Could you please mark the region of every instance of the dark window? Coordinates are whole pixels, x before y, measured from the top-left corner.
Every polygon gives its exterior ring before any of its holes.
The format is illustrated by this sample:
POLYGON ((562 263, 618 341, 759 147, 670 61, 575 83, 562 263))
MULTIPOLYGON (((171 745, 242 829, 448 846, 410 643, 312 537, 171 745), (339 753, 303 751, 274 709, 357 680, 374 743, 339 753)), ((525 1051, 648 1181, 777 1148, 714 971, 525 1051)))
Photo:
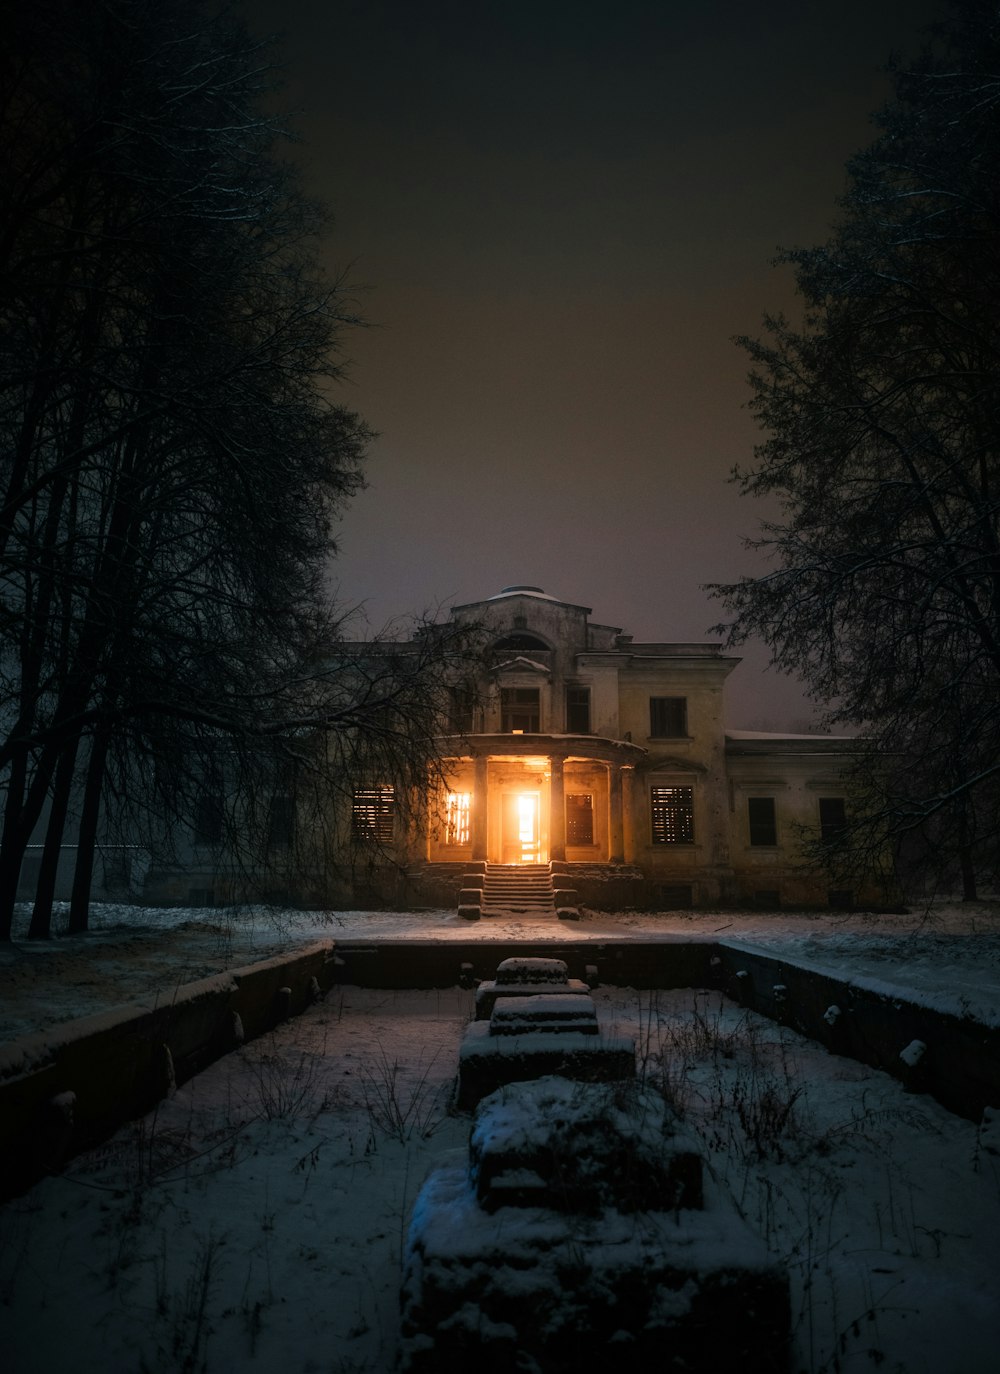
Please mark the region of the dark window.
POLYGON ((565 799, 566 813, 566 842, 570 845, 593 845, 593 810, 591 794, 567 794, 565 799))
POLYGON ((395 800, 393 786, 385 785, 380 787, 357 789, 354 794, 352 813, 352 828, 355 839, 384 844, 391 843, 394 831, 395 800))
POLYGON ((854 905, 853 891, 842 889, 832 889, 828 891, 828 904, 831 909, 838 910, 852 910, 854 905))
POLYGON ((514 633, 506 636, 495 642, 493 646, 494 651, 548 650, 548 645, 537 637, 529 633, 514 633))
POLYGON ((538 732, 540 728, 540 694, 538 688, 501 688, 501 732, 521 731, 528 732, 538 732))
POLYGON ((589 687, 569 686, 566 689, 566 728, 568 733, 586 734, 590 732, 590 691, 589 687))
POLYGON ((470 684, 449 687, 449 732, 456 734, 471 734, 473 723, 473 710, 475 703, 475 690, 470 684))
POLYGON ((288 847, 292 844, 294 833, 294 802, 291 796, 283 794, 276 794, 271 801, 268 819, 268 848, 288 847))
POLYGON ((686 697, 655 697, 650 699, 650 736, 656 738, 675 738, 687 736, 686 697))
POLYGON ((821 838, 824 841, 833 841, 846 827, 846 813, 845 802, 843 798, 821 798, 819 800, 819 811, 821 838))
POLYGON ((748 801, 749 839, 751 846, 774 846, 777 842, 775 806, 775 799, 768 797, 750 797, 748 801))
POLYGON ((224 816, 221 791, 207 788, 198 797, 195 804, 193 823, 193 836, 196 844, 218 844, 222 841, 224 816))
POLYGON ((655 787, 651 788, 652 838, 654 844, 684 844, 693 842, 693 788, 689 786, 655 787))

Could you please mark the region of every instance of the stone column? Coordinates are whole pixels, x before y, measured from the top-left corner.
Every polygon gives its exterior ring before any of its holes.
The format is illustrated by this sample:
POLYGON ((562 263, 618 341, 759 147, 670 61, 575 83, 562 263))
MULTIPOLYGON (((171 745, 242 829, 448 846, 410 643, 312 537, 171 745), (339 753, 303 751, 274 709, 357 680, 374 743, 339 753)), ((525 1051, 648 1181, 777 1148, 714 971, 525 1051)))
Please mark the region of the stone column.
POLYGON ((565 823, 564 772, 564 759, 560 757, 551 757, 550 762, 549 834, 549 856, 551 860, 566 861, 565 823))
POLYGON ((636 771, 632 765, 620 769, 623 800, 623 854, 626 863, 636 863, 636 856, 635 787, 636 771))
POLYGON ((609 810, 609 858, 612 863, 624 863, 623 803, 622 770, 616 763, 608 763, 609 810))
POLYGON ((474 776, 470 823, 472 852, 471 856, 473 861, 487 861, 488 807, 487 787, 488 769, 488 758, 484 755, 476 755, 474 761, 474 776))

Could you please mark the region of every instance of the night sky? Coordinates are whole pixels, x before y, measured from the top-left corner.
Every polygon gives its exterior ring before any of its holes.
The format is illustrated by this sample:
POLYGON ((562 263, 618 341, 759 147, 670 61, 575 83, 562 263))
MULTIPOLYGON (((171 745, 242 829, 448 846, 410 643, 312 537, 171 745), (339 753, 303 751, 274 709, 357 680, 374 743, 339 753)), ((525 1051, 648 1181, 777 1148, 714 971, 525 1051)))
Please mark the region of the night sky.
MULTIPOLYGON (((941 10, 930 0, 575 0, 433 3, 420 0, 250 0, 245 10, 255 31, 280 33, 307 188, 328 203, 335 220, 326 251, 331 271, 347 271, 370 328, 349 334, 350 378, 340 397, 380 433, 367 462, 368 485, 343 518, 335 576, 340 601, 364 606, 373 630, 395 617, 488 597, 510 583, 533 583, 644 640, 704 640, 723 612, 699 588, 763 566, 741 543, 763 513, 726 482, 733 465, 748 462, 758 433, 747 411, 746 360, 731 338, 758 332, 765 311, 797 312, 790 274, 771 265, 776 249, 822 242, 835 214, 847 157, 872 138, 871 114, 889 90, 882 68, 892 52, 913 52, 923 26, 941 10)), ((767 652, 750 649, 727 692, 730 725, 774 729, 802 727, 809 714, 796 684, 763 670, 767 652)))

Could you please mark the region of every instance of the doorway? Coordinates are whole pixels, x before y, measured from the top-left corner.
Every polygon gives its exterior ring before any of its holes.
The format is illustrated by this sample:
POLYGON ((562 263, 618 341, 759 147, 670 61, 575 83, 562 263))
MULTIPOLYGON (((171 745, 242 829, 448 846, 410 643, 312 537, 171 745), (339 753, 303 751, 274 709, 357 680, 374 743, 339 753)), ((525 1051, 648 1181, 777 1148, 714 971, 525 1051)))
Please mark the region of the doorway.
POLYGON ((536 864, 542 862, 540 815, 540 791, 518 791, 504 793, 502 813, 502 863, 507 864, 536 864))

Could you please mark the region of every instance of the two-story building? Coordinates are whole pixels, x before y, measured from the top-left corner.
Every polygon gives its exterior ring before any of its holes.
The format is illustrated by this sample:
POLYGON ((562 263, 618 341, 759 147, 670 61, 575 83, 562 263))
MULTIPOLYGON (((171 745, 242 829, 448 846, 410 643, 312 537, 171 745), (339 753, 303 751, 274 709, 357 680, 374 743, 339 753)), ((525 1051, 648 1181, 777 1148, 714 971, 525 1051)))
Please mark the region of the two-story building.
POLYGON ((481 863, 511 865, 565 861, 583 900, 593 905, 700 906, 735 903, 768 906, 850 904, 853 894, 832 887, 827 875, 802 868, 802 835, 829 832, 843 824, 846 802, 842 771, 851 751, 850 739, 726 731, 723 686, 740 661, 712 643, 636 642, 619 628, 591 622, 589 607, 561 600, 534 586, 512 586, 485 600, 453 607, 452 618, 485 627, 487 648, 476 692, 455 689, 450 733, 439 743, 445 762, 441 795, 424 832, 394 835, 391 791, 359 793, 355 803, 355 833, 376 824, 415 878, 423 866, 438 879, 481 863))

